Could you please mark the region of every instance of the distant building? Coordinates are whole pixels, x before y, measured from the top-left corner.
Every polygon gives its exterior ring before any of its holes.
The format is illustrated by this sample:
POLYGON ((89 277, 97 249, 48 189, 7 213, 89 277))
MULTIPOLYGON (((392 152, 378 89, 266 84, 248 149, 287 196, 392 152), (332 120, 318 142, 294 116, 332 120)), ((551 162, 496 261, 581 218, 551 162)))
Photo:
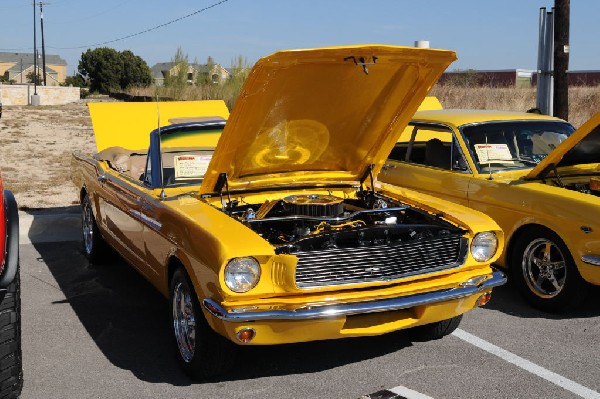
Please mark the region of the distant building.
MULTIPOLYGON (((537 82, 537 71, 524 69, 509 69, 507 70, 469 70, 445 72, 437 82, 441 84, 451 84, 460 86, 481 87, 529 87, 536 86, 537 82)), ((567 71, 569 86, 600 86, 600 70, 582 70, 580 71, 567 71)))
MULTIPOLYGON (((600 86, 600 70, 582 70, 580 71, 568 71, 567 73, 569 86, 600 86)), ((532 84, 535 85, 537 84, 537 73, 533 74, 532 84)))
MULTIPOLYGON (((213 83, 220 83, 226 80, 230 74, 228 70, 218 64, 214 64, 210 71, 208 64, 189 63, 187 71, 187 80, 189 84, 194 84, 200 74, 210 78, 213 83)), ((173 76, 177 76, 179 72, 178 64, 174 62, 165 62, 163 63, 158 63, 150 68, 153 76, 154 84, 158 86, 163 86, 166 78, 173 76)))
MULTIPOLYGON (((34 72, 34 55, 30 53, 0 52, 0 75, 6 81, 25 84, 29 82, 28 75, 34 72)), ((67 71, 67 62, 58 55, 50 55, 46 54, 46 81, 48 86, 57 86, 61 83, 65 82, 67 71)), ((37 73, 43 78, 43 71, 42 58, 38 57, 37 73)))
POLYGON ((454 84, 462 86, 475 86, 498 87, 530 87, 532 84, 532 77, 535 72, 534 70, 520 69, 508 69, 506 70, 473 70, 445 72, 437 82, 441 84, 454 84))

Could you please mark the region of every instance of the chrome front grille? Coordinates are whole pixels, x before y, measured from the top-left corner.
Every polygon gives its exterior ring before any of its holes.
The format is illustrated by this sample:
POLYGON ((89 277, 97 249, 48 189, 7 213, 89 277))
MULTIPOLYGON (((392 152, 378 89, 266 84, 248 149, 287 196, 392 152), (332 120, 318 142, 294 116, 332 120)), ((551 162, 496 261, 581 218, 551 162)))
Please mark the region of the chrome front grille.
POLYGON ((339 248, 300 252, 294 254, 299 258, 296 270, 296 285, 300 288, 353 284, 367 282, 389 281, 420 274, 424 274, 456 267, 464 263, 467 251, 468 240, 458 236, 449 236, 410 241, 392 245, 381 245, 352 248, 339 248))

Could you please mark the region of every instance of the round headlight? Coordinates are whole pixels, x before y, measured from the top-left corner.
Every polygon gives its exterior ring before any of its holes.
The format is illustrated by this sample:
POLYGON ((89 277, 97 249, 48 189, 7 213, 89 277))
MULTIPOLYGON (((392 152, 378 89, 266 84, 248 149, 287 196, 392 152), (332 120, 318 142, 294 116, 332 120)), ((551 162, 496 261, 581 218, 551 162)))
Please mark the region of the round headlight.
POLYGON ((493 257, 497 250, 498 244, 498 240, 495 233, 487 231, 488 232, 481 232, 475 235, 472 242, 471 247, 471 253, 474 259, 479 262, 483 262, 487 261, 493 257))
POLYGON ((256 259, 248 257, 241 258, 235 258, 230 261, 225 268, 224 277, 225 283, 230 290, 240 293, 246 292, 255 287, 259 280, 260 276, 260 265, 256 259))

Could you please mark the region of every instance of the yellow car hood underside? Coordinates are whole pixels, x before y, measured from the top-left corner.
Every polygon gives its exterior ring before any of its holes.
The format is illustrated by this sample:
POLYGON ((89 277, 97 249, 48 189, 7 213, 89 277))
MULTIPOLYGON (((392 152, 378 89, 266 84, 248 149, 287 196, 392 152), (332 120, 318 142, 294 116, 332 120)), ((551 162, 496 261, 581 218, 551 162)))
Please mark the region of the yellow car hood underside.
POLYGON ((363 177, 372 163, 376 175, 403 129, 440 75, 456 57, 453 51, 379 45, 358 45, 350 46, 277 52, 258 61, 247 79, 219 141, 201 188, 202 193, 213 193, 219 174, 226 173, 230 189, 240 189, 310 183, 355 183, 363 177))
MULTIPOLYGON (((567 153, 580 143, 584 138, 597 129, 600 124, 600 112, 598 112, 585 123, 552 151, 525 176, 525 179, 533 179, 538 177, 542 173, 546 173, 551 166, 561 167, 560 163, 567 153)), ((594 151, 596 148, 590 148, 589 151, 594 151)))

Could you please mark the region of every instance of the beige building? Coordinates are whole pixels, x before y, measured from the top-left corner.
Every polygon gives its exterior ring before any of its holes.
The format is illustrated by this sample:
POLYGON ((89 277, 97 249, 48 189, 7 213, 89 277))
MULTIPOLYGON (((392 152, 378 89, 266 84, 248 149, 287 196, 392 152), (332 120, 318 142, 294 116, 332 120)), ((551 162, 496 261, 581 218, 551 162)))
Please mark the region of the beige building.
MULTIPOLYGON (((28 83, 27 76, 34 71, 34 58, 32 53, 0 52, 0 75, 6 82, 21 83, 28 83)), ((58 55, 50 55, 46 54, 46 82, 48 86, 57 86, 61 83, 64 83, 67 75, 67 62, 58 55)), ((38 74, 43 77, 42 66, 42 60, 40 56, 38 59, 38 74)))
MULTIPOLYGON (((214 64, 210 72, 208 64, 200 64, 192 63, 188 65, 187 76, 187 80, 189 84, 193 84, 196 82, 199 75, 209 76, 213 83, 220 83, 226 80, 230 74, 228 70, 218 64, 214 64)), ((165 78, 172 76, 177 76, 179 72, 178 64, 174 62, 168 62, 164 63, 157 63, 151 68, 154 84, 161 87, 164 84, 165 78)))

